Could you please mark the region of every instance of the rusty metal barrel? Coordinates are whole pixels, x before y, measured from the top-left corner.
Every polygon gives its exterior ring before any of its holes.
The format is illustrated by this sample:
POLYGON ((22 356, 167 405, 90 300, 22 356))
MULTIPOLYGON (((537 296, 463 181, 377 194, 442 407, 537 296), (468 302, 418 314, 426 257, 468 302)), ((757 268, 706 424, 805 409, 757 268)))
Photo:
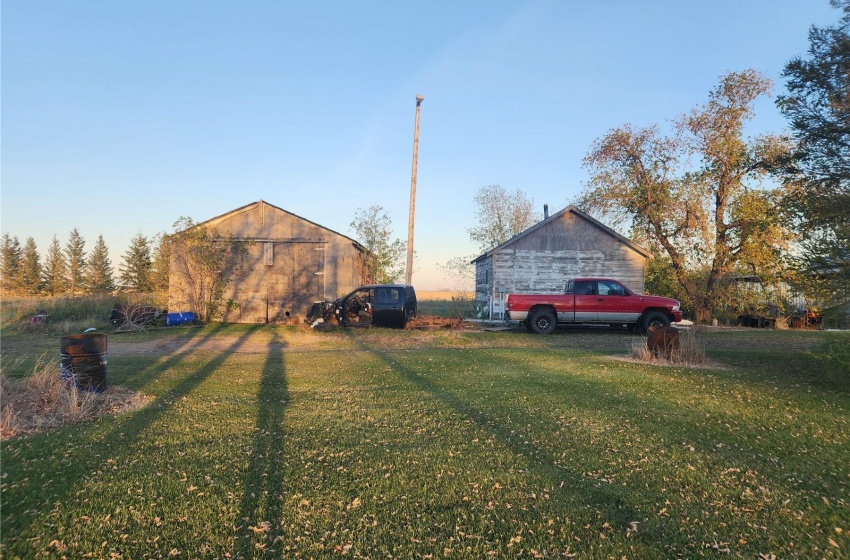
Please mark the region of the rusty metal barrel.
POLYGON ((648 328, 647 337, 647 347, 653 354, 662 355, 669 357, 674 349, 678 349, 679 345, 679 331, 676 327, 668 326, 653 326, 648 328))
POLYGON ((78 389, 93 392, 104 392, 107 388, 107 336, 103 334, 88 333, 83 334, 63 336, 61 340, 60 359, 60 372, 63 379, 74 381, 78 389))

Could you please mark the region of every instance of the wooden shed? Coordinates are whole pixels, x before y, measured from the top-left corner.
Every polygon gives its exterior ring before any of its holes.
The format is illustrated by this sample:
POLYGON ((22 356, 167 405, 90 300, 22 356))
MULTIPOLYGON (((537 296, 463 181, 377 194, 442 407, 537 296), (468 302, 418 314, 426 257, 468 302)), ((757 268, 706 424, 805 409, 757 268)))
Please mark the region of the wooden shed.
POLYGON ((619 279, 639 294, 644 292, 644 266, 651 253, 637 245, 574 206, 570 206, 554 214, 473 260, 476 278, 476 306, 484 309, 490 318, 503 318, 504 296, 509 293, 562 293, 567 279, 579 277, 607 277, 619 279))
MULTIPOLYGON (((220 318, 226 322, 249 323, 296 323, 303 319, 313 302, 319 300, 333 300, 368 282, 366 262, 370 256, 369 252, 355 240, 261 200, 198 224, 191 229, 203 227, 220 235, 220 242, 242 242, 237 272, 230 273, 221 298, 226 304, 221 307, 220 318)), ((170 267, 168 308, 170 312, 192 311, 197 313, 198 297, 192 293, 195 282, 186 266, 181 265, 173 250, 170 267)))

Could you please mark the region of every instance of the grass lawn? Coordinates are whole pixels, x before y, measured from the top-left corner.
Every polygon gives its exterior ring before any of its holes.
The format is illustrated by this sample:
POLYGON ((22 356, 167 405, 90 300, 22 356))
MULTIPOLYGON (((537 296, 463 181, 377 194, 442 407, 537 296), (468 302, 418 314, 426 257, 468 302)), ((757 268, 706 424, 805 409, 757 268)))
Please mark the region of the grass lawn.
MULTIPOLYGON (((2 442, 0 549, 3 558, 495 558, 824 558, 850 558, 850 372, 827 370, 815 356, 819 347, 850 347, 848 333, 731 330, 703 333, 714 370, 629 363, 614 357, 627 355, 633 336, 621 332, 561 331, 547 337, 518 332, 312 331, 263 325, 258 327, 208 327, 109 337, 108 382, 142 391, 151 400, 139 411, 2 442)), ((25 376, 40 353, 58 354, 58 336, 3 333, 3 370, 9 377, 25 376)))

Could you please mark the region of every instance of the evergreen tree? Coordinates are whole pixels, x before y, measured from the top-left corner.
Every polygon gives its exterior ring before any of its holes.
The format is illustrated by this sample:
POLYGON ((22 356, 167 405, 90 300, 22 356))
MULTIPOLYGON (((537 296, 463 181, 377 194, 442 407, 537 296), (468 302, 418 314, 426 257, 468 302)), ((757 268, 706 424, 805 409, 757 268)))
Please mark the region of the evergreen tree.
POLYGON ((86 273, 86 264, 85 241, 75 227, 69 235, 69 240, 65 248, 65 252, 67 267, 68 293, 74 295, 84 288, 85 277, 86 273))
POLYGON ((42 282, 42 270, 40 258, 34 238, 28 237, 23 248, 19 276, 21 291, 27 295, 36 295, 41 292, 42 282))
POLYGON ((170 247, 171 239, 167 234, 163 233, 157 236, 157 243, 154 249, 150 282, 152 291, 167 294, 169 289, 169 276, 171 252, 170 247))
POLYGON ((832 5, 843 12, 837 26, 812 27, 809 34, 810 46, 807 57, 795 57, 785 66, 788 94, 780 97, 777 104, 790 121, 799 146, 788 170, 787 181, 790 186, 787 205, 794 214, 798 228, 803 238, 797 260, 804 285, 828 304, 843 305, 850 303, 850 0, 833 0, 832 5))
POLYGON ((2 278, 0 278, 2 288, 4 293, 16 293, 20 286, 19 276, 22 258, 22 250, 18 239, 6 233, 2 238, 2 247, 0 247, 0 259, 2 259, 2 278))
POLYGON ((122 283, 127 287, 139 292, 149 292, 152 290, 151 281, 153 264, 149 240, 143 234, 139 233, 131 239, 131 243, 127 251, 124 255, 124 264, 120 270, 120 278, 122 283))
POLYGON ((54 234, 52 242, 46 254, 43 269, 43 281, 45 292, 53 297, 64 293, 67 288, 67 264, 58 239, 54 234))
POLYGON ((103 239, 102 235, 99 235, 88 261, 87 270, 85 277, 85 285, 87 293, 92 294, 107 293, 113 291, 115 287, 113 276, 113 271, 110 260, 108 256, 108 250, 103 239))

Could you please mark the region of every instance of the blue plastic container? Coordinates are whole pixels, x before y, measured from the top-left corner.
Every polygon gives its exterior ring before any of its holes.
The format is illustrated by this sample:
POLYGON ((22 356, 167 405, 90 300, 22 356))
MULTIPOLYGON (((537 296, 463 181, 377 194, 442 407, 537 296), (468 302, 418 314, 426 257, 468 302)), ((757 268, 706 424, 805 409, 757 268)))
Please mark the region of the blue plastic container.
POLYGON ((192 312, 185 312, 181 313, 170 313, 166 314, 166 320, 165 322, 166 326, 174 326, 187 324, 193 322, 195 318, 195 314, 192 312))

